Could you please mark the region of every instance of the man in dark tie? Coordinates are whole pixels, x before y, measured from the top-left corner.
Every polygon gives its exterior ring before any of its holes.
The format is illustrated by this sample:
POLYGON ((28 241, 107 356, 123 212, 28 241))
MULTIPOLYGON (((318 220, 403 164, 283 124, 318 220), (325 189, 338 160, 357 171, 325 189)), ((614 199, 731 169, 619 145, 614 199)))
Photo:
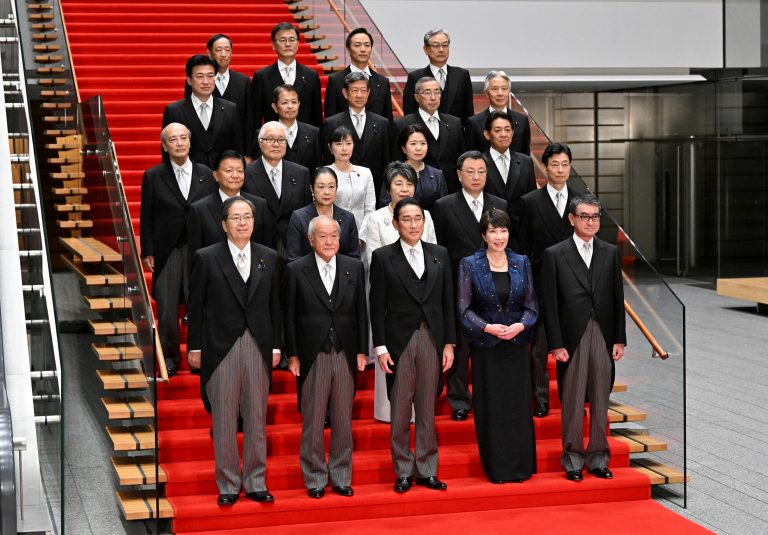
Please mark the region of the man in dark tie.
POLYGON ((417 92, 416 82, 423 77, 431 77, 438 81, 443 97, 439 107, 440 111, 457 117, 464 123, 474 112, 472 84, 469 72, 465 69, 447 64, 449 58, 450 36, 443 28, 436 28, 425 33, 423 41, 423 49, 430 62, 427 67, 410 72, 403 93, 403 106, 405 115, 415 112, 419 103, 413 98, 417 92))
POLYGON ((509 76, 503 71, 492 71, 487 74, 484 84, 484 91, 490 107, 469 118, 465 126, 465 142, 468 150, 478 150, 484 153, 491 146, 484 132, 488 116, 494 111, 507 113, 511 117, 514 133, 510 150, 530 156, 530 147, 531 135, 530 126, 527 115, 514 111, 509 107, 511 93, 509 76))
POLYGON ((326 118, 323 128, 325 159, 327 164, 333 163, 333 158, 330 153, 329 140, 331 133, 339 126, 345 126, 351 130, 354 144, 353 153, 350 160, 353 165, 359 165, 370 169, 374 182, 375 192, 380 192, 384 167, 390 160, 390 139, 393 134, 390 121, 366 108, 370 92, 370 83, 362 72, 353 72, 344 77, 342 93, 348 105, 348 109, 326 118))
POLYGON ((212 415, 216 480, 219 492, 217 503, 221 506, 231 506, 238 500, 241 485, 245 490, 246 497, 258 502, 274 502, 265 484, 267 402, 272 369, 280 360, 281 333, 280 280, 277 255, 275 251, 250 240, 253 227, 254 206, 246 199, 237 195, 222 204, 221 222, 227 236, 226 240, 197 251, 194 256, 190 280, 188 357, 191 368, 201 368, 201 391, 206 408, 212 415), (237 437, 238 415, 243 418, 243 456, 241 468, 237 437))
POLYGON ((214 167, 218 154, 224 150, 234 150, 242 154, 244 150, 243 130, 237 104, 214 96, 216 71, 218 67, 215 61, 206 55, 198 54, 190 57, 186 64, 187 83, 191 89, 190 96, 168 104, 164 111, 162 121, 163 128, 173 122, 184 124, 191 132, 190 158, 195 162, 202 163, 210 168, 214 167))
POLYGON ((532 159, 527 155, 513 151, 510 147, 514 137, 514 121, 507 113, 494 111, 488 117, 485 127, 484 136, 490 140, 491 146, 483 155, 486 161, 488 169, 488 177, 486 182, 485 191, 506 200, 508 205, 508 211, 512 224, 512 229, 510 239, 510 248, 517 251, 517 234, 520 222, 520 200, 523 195, 536 189, 536 184, 532 159))
MULTIPOLYGON (((418 124, 427 130, 428 151, 423 163, 441 169, 444 175, 448 192, 453 193, 460 189, 456 169, 456 162, 458 158, 464 151, 463 132, 460 119, 452 115, 438 111, 441 106, 442 91, 437 81, 431 77, 424 77, 415 82, 415 97, 418 107, 414 112, 396 120, 396 133, 413 124, 418 124)), ((405 160, 405 156, 399 148, 392 150, 395 158, 405 160)), ((394 147, 398 144, 393 141, 390 145, 394 147)))
POLYGON ((186 228, 188 212, 191 204, 212 192, 215 186, 210 169, 199 163, 194 162, 189 158, 190 144, 190 130, 182 124, 170 123, 161 132, 162 147, 168 158, 167 162, 151 168, 144 173, 141 190, 140 225, 141 254, 145 269, 153 273, 152 294, 157 303, 158 327, 160 342, 165 358, 169 376, 175 375, 180 357, 179 305, 185 302, 188 290, 187 249, 187 235, 186 228))
MULTIPOLYGON (((570 237, 572 230, 568 220, 567 209, 568 204, 576 193, 566 185, 570 174, 571 151, 567 145, 552 143, 543 151, 542 162, 546 167, 547 183, 545 187, 528 193, 521 198, 521 211, 519 232, 517 234, 519 253, 524 254, 530 258, 535 289, 538 296, 542 295, 544 280, 541 272, 542 260, 545 249, 570 237)), ((537 323, 531 350, 533 382, 536 401, 535 417, 545 417, 549 411, 549 375, 547 369, 548 352, 544 322, 542 313, 537 323)), ((546 303, 540 302, 540 313, 546 303)))
POLYGON ((350 65, 342 71, 334 73, 329 76, 325 94, 324 113, 326 118, 347 110, 349 105, 342 93, 345 77, 352 72, 360 72, 364 74, 369 82, 370 92, 366 106, 367 110, 392 121, 392 100, 389 79, 370 69, 369 63, 373 47, 373 38, 366 28, 356 28, 351 31, 346 38, 345 45, 350 57, 350 65))
MULTIPOLYGON (((482 155, 476 151, 470 151, 461 155, 458 160, 458 172, 462 190, 437 200, 430 211, 434 222, 437 242, 448 250, 452 280, 455 288, 458 276, 458 266, 462 258, 473 254, 484 245, 479 223, 482 214, 493 208, 507 211, 507 204, 503 199, 490 194, 486 191, 487 165, 482 155)), ((469 346, 459 335, 459 344, 456 350, 455 362, 448 375, 447 396, 452 409, 452 419, 457 421, 466 420, 471 406, 471 395, 469 391, 469 346)))
POLYGON ((289 221, 294 210, 304 207, 311 202, 310 182, 308 169, 284 159, 287 143, 287 129, 277 121, 271 121, 263 125, 258 135, 259 146, 262 156, 247 166, 243 190, 264 199, 267 203, 274 230, 275 241, 274 247, 282 259, 286 258, 285 242, 289 221))
POLYGON ((278 54, 276 62, 253 73, 252 80, 252 91, 254 102, 254 128, 259 128, 263 122, 275 121, 278 117, 272 107, 273 91, 278 85, 285 84, 293 85, 299 95, 301 102, 298 118, 299 121, 311 124, 319 128, 322 124, 321 84, 318 74, 312 69, 297 62, 295 58, 299 48, 299 33, 295 26, 287 22, 279 22, 271 31, 272 48, 278 54))
POLYGON ((300 464, 308 494, 311 498, 322 498, 329 478, 333 492, 342 496, 352 496, 352 413, 356 371, 363 371, 367 363, 368 329, 364 268, 361 261, 338 254, 340 229, 337 221, 328 216, 319 216, 310 220, 308 234, 310 244, 314 252, 288 264, 288 286, 286 294, 286 352, 289 356, 289 369, 297 378, 297 389, 303 422, 300 452, 300 464), (329 406, 332 423, 329 457, 326 464, 324 437, 324 420, 329 406))
POLYGON ((255 216, 251 240, 270 247, 274 242, 274 231, 267 204, 264 199, 241 191, 244 182, 245 170, 245 160, 241 155, 233 151, 224 151, 219 156, 213 177, 218 184, 218 190, 195 202, 190 206, 187 223, 189 267, 194 253, 199 249, 226 239, 226 235, 221 224, 220 213, 223 202, 232 197, 242 196, 250 201, 255 207, 255 216))
POLYGON ((585 194, 570 200, 568 219, 573 228, 573 236, 545 250, 543 261, 542 276, 547 282, 543 287, 544 317, 548 346, 556 360, 562 401, 562 448, 561 463, 569 480, 581 482, 583 466, 597 478, 610 479, 614 476, 608 468, 610 453, 606 435, 608 403, 614 375, 615 363, 623 356, 626 340, 623 283, 617 247, 598 239, 596 235, 600 228, 601 206, 595 195, 585 194), (588 447, 584 449, 583 430, 585 397, 589 399, 590 428, 588 447))
POLYGON ((448 487, 437 478, 438 454, 435 427, 435 404, 441 373, 450 369, 453 361, 453 346, 456 342, 453 285, 447 252, 444 247, 423 242, 421 238, 424 228, 424 211, 416 199, 409 198, 399 201, 394 207, 392 223, 400 235, 400 239, 373 252, 370 270, 370 307, 374 349, 379 365, 387 375, 388 394, 391 404, 391 445, 393 465, 397 478, 393 488, 395 492, 402 493, 411 489, 414 475, 416 484, 435 490, 444 490, 448 487), (415 408, 415 452, 410 450, 410 425, 412 402, 415 408))

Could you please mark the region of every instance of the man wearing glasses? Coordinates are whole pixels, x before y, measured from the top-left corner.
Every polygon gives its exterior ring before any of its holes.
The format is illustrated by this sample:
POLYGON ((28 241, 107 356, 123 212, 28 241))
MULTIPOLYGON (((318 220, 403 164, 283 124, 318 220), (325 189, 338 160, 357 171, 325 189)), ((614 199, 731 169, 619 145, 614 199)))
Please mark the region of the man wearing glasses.
POLYGON ((304 207, 311 202, 309 171, 304 167, 284 159, 287 146, 287 128, 276 121, 271 121, 264 124, 259 131, 258 140, 261 156, 247 166, 245 180, 242 190, 262 198, 267 202, 275 235, 274 246, 282 260, 286 258, 285 241, 290 218, 294 210, 304 207))
POLYGON ((557 371, 561 386, 562 465, 568 480, 579 482, 583 479, 582 468, 586 465, 588 472, 598 478, 610 480, 613 476, 608 467, 610 452, 606 435, 608 402, 614 376, 615 364, 623 355, 626 342, 623 283, 617 247, 597 239, 596 235, 600 228, 601 205, 593 194, 585 194, 570 200, 568 218, 574 232, 571 237, 547 249, 544 254, 542 276, 547 283, 543 286, 544 317, 548 346, 557 362, 557 371), (583 430, 585 398, 589 400, 589 445, 584 449, 583 430))
POLYGON ((252 91, 254 102, 254 128, 259 128, 263 122, 274 121, 279 118, 272 107, 274 89, 278 86, 284 84, 292 85, 298 93, 301 104, 298 117, 299 121, 311 124, 319 128, 322 126, 322 109, 320 80, 318 74, 312 69, 297 62, 295 58, 299 48, 299 33, 295 26, 286 22, 280 22, 271 30, 272 47, 277 55, 277 61, 271 65, 254 72, 252 79, 252 91))
POLYGON ((417 107, 417 103, 414 98, 416 91, 416 82, 423 77, 431 77, 438 81, 443 97, 439 107, 439 111, 458 117, 463 124, 474 114, 473 93, 469 72, 465 69, 447 64, 449 56, 450 38, 449 34, 442 28, 435 28, 426 33, 423 40, 424 44, 423 49, 430 61, 429 65, 423 69, 419 69, 409 73, 403 96, 403 105, 405 114, 413 113, 417 107))
MULTIPOLYGON (((458 117, 439 111, 441 104, 442 91, 437 80, 432 77, 422 77, 415 84, 415 98, 418 105, 417 109, 401 118, 396 120, 396 129, 398 133, 412 124, 418 124, 427 130, 428 153, 424 161, 427 165, 442 169, 448 190, 452 194, 460 189, 456 169, 456 162, 458 158, 464 151, 464 139, 461 121, 458 117)), ((405 160, 405 156, 399 148, 392 153, 396 159, 405 160)), ((393 141, 390 146, 396 147, 397 143, 393 141)))

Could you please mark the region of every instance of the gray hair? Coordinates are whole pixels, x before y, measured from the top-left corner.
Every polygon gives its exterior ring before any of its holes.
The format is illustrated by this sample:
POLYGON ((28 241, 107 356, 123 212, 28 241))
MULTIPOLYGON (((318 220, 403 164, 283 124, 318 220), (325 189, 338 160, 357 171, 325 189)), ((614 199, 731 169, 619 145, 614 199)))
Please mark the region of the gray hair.
POLYGON ((501 78, 505 79, 511 90, 511 81, 509 76, 502 70, 491 70, 486 76, 484 81, 483 92, 487 91, 491 80, 495 78, 501 78))
POLYGON ((450 45, 450 36, 448 32, 442 28, 438 27, 430 30, 424 34, 423 42, 425 46, 429 45, 429 40, 434 36, 440 34, 445 34, 448 39, 450 45))
POLYGON ((316 225, 323 222, 333 222, 335 225, 337 231, 340 232, 340 226, 338 222, 330 216, 324 215, 320 215, 313 218, 310 222, 308 228, 308 237, 312 237, 314 233, 316 225))
POLYGON ((424 84, 431 82, 437 82, 437 81, 434 77, 426 76, 425 76, 416 81, 414 88, 414 92, 416 93, 420 92, 424 84))
POLYGON ((179 123, 170 123, 164 127, 161 131, 160 137, 161 143, 164 147, 166 144, 166 129, 173 127, 179 126, 185 128, 187 132, 188 137, 191 142, 192 135, 190 129, 186 125, 179 123))
POLYGON ((343 84, 343 89, 348 89, 351 84, 357 82, 362 81, 366 82, 366 85, 369 86, 370 82, 363 72, 351 72, 344 77, 343 84))
POLYGON ((596 207, 601 211, 601 204, 598 198, 594 194, 590 193, 583 193, 585 194, 578 195, 572 198, 568 206, 568 213, 576 215, 576 210, 578 205, 584 204, 596 207))
POLYGON ((269 121, 264 123, 259 131, 258 138, 262 138, 266 129, 271 128, 280 127, 284 132, 287 139, 288 135, 289 135, 288 130, 284 125, 277 121, 269 121))

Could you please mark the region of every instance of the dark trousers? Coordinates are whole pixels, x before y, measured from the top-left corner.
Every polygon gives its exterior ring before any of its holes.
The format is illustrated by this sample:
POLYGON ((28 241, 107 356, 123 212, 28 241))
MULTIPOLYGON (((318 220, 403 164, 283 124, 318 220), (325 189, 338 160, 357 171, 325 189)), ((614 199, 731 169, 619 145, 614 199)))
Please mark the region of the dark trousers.
POLYGON ((187 245, 181 247, 174 248, 162 270, 153 276, 153 293, 157 304, 158 320, 158 334, 165 359, 167 364, 177 366, 180 358, 179 305, 186 300, 188 293, 187 245))
POLYGON ((471 408, 472 397, 469 390, 469 368, 470 348, 464 339, 461 329, 457 329, 459 336, 459 343, 455 348, 453 366, 447 371, 447 397, 452 410, 463 409, 469 411, 471 408))
POLYGON ((533 390, 537 406, 549 408, 549 398, 550 380, 547 367, 548 363, 548 350, 544 325, 541 319, 536 325, 534 334, 534 338, 531 347, 531 366, 533 390))

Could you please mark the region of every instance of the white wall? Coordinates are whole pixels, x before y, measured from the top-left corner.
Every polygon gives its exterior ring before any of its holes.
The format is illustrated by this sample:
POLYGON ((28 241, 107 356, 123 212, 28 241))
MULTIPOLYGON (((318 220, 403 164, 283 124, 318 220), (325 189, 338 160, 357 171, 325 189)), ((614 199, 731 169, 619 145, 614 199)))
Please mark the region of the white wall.
MULTIPOLYGON (((691 68, 717 68, 723 66, 723 9, 721 0, 505 0, 464 1, 460 0, 361 0, 371 17, 407 69, 426 66, 427 60, 422 50, 423 34, 432 27, 441 26, 450 32, 452 43, 450 62, 479 73, 495 68, 502 68, 513 74, 564 72, 566 68, 599 75, 642 70, 654 72, 681 72, 691 68)), ((758 0, 740 0, 749 5, 758 0)), ((750 10, 741 10, 745 16, 750 10)))

